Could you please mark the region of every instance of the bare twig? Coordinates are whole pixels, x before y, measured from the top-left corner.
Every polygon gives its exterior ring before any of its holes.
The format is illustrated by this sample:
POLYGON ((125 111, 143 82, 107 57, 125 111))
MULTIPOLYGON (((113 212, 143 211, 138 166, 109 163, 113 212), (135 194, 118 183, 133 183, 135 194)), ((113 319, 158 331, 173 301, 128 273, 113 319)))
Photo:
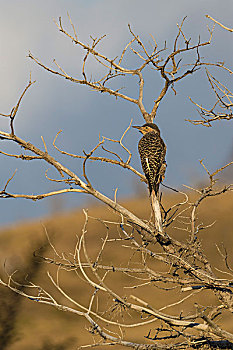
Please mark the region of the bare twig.
POLYGON ((36 81, 31 81, 31 75, 30 73, 30 77, 28 85, 26 86, 21 95, 15 107, 13 107, 9 115, 2 114, 0 113, 1 116, 8 117, 10 118, 10 124, 11 134, 14 135, 14 121, 20 105, 23 98, 26 92, 35 82, 36 81))
POLYGON ((205 17, 210 19, 217 24, 220 25, 220 26, 228 31, 233 32, 233 29, 231 28, 229 28, 225 26, 210 16, 209 15, 205 15, 207 16, 205 17))

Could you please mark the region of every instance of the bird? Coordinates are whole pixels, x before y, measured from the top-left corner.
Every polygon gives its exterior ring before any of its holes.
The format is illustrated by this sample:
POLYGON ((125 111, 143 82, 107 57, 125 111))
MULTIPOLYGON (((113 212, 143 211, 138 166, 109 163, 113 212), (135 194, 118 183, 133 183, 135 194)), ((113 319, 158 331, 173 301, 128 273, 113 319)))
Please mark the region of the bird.
POLYGON ((143 135, 138 144, 138 149, 141 160, 142 168, 148 183, 149 191, 151 197, 153 190, 156 196, 158 196, 159 186, 165 177, 166 165, 165 157, 166 153, 166 146, 163 140, 160 135, 160 131, 157 125, 153 123, 147 123, 141 126, 132 126, 139 130, 143 135))

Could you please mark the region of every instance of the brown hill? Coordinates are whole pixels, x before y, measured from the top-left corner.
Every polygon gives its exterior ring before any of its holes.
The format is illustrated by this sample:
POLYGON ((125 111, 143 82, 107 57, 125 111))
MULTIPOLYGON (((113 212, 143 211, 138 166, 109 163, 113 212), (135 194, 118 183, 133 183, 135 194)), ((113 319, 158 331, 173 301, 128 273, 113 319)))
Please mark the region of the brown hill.
MULTIPOLYGON (((25 283, 25 275, 29 275, 26 280, 42 286, 54 295, 58 301, 68 306, 75 307, 72 303, 66 300, 52 285, 47 274, 48 269, 56 280, 57 267, 43 263, 40 259, 32 257, 35 250, 38 254, 59 260, 53 250, 48 245, 44 226, 46 228, 51 241, 59 255, 71 260, 77 240, 77 235, 81 234, 84 222, 84 214, 80 209, 67 214, 62 214, 36 222, 24 223, 5 228, 0 233, 0 275, 5 281, 7 277, 6 272, 10 275, 13 271, 18 270, 14 277, 18 281, 25 283)), ((1 349, 14 350, 41 350, 52 349, 56 350, 75 349, 80 345, 92 343, 93 339, 86 329, 89 325, 79 316, 59 311, 49 306, 43 305, 16 295, 7 289, 0 286, 0 335, 1 349), (5 348, 4 342, 8 343, 11 338, 13 343, 5 348)), ((224 268, 224 262, 219 253, 217 247, 227 247, 229 256, 229 264, 233 262, 233 228, 233 202, 231 193, 227 193, 219 197, 210 198, 200 206, 199 220, 209 226, 213 221, 217 221, 213 226, 202 231, 199 234, 205 253, 213 265, 220 270, 224 268)), ((185 296, 177 289, 163 293, 151 283, 150 293, 144 286, 134 289, 128 276, 115 273, 106 282, 117 291, 121 290, 126 295, 133 294, 146 300, 158 309, 168 304, 174 303, 185 296), (131 288, 122 289, 123 285, 131 288)), ((76 271, 59 271, 59 283, 66 293, 77 301, 87 306, 93 292, 76 271)), ((115 240, 107 250, 102 259, 111 266, 124 266, 129 258, 137 265, 137 256, 135 252, 126 253, 118 247, 117 238, 120 234, 114 231, 114 227, 111 227, 110 234, 115 240)), ((104 226, 100 221, 90 220, 87 229, 87 246, 90 257, 94 259, 98 253, 106 233, 104 226)), ((207 292, 202 294, 202 300, 199 300, 199 294, 194 295, 191 302, 188 298, 181 306, 177 305, 166 310, 167 313, 174 314, 179 313, 183 310, 193 311, 193 306, 195 301, 202 305, 218 303, 213 296, 207 292)), ((138 198, 125 201, 122 204, 143 219, 149 219, 150 213, 148 198, 138 198)), ((107 208, 100 205, 89 209, 89 215, 111 221, 116 219, 116 215, 107 208)), ((145 341, 144 337, 153 326, 153 324, 146 327, 137 327, 131 335, 136 341, 145 341)), ((170 234, 178 239, 187 240, 188 236, 187 232, 179 230, 174 227, 169 230, 170 234)), ((218 323, 229 331, 233 332, 233 325, 228 318, 221 318, 218 323)), ((177 201, 177 197, 166 195, 165 207, 177 201)), ((158 263, 154 267, 158 271, 163 267, 158 263)), ((110 300, 105 300, 106 305, 110 304, 110 300)), ((100 300, 100 308, 103 301, 100 300)), ((116 312, 110 309, 110 313, 116 312)))

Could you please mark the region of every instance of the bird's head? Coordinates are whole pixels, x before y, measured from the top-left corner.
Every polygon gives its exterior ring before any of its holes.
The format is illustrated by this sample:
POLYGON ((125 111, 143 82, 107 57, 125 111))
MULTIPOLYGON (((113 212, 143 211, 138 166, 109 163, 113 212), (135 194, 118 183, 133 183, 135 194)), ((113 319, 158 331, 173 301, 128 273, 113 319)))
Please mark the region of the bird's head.
POLYGON ((157 125, 153 123, 147 123, 141 126, 132 126, 132 127, 137 129, 144 135, 150 132, 154 132, 159 134, 160 136, 160 131, 157 125))

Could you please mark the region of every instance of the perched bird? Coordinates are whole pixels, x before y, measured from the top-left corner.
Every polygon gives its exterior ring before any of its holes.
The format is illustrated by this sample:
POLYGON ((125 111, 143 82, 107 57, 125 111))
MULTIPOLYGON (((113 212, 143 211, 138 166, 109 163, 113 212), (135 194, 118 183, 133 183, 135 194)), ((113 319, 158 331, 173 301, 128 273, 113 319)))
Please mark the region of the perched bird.
POLYGON ((157 125, 153 123, 147 123, 141 126, 132 126, 138 129, 143 135, 138 144, 138 148, 141 160, 142 168, 145 174, 148 184, 150 194, 151 196, 153 189, 157 197, 160 184, 163 180, 165 176, 166 166, 165 156, 166 154, 166 146, 160 135, 160 131, 157 125))

